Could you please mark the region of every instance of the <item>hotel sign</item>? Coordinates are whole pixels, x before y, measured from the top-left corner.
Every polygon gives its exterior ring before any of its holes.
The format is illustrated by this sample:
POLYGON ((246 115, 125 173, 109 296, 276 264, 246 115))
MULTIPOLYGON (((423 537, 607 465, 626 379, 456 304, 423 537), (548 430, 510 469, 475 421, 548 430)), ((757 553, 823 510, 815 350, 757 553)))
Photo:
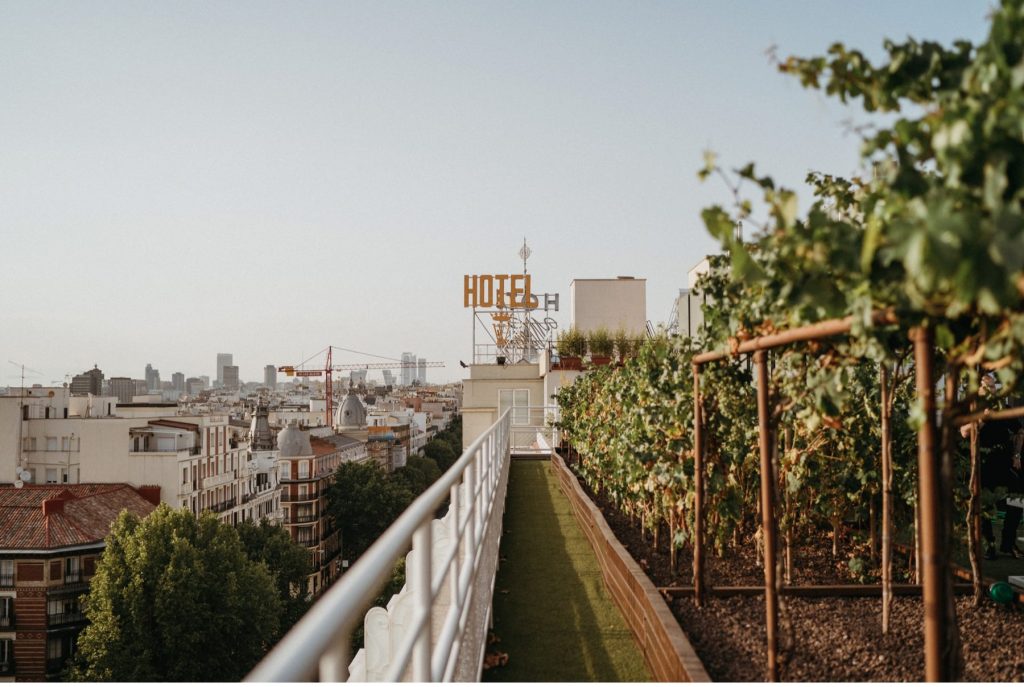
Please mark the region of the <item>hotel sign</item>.
POLYGON ((539 298, 531 292, 531 274, 496 274, 494 275, 464 275, 464 307, 510 309, 534 309, 540 306, 539 298))

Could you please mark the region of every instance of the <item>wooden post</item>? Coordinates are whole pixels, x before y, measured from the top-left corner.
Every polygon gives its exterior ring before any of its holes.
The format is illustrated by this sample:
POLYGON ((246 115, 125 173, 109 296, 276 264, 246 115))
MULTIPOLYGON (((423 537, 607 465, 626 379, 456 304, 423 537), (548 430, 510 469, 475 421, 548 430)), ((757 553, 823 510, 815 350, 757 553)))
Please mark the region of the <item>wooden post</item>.
POLYGON ((929 326, 915 328, 910 334, 914 347, 917 395, 923 418, 918 434, 918 453, 921 569, 923 591, 925 680, 933 682, 957 680, 954 645, 949 641, 950 632, 947 610, 952 599, 946 599, 947 587, 946 583, 951 571, 948 564, 948 544, 943 535, 945 515, 942 511, 942 463, 939 444, 936 440, 935 383, 932 370, 934 353, 933 332, 929 326))
MULTIPOLYGON (((970 494, 967 520, 969 557, 972 573, 972 580, 974 587, 974 603, 976 607, 981 605, 983 597, 983 589, 981 577, 981 561, 982 557, 980 499, 981 495, 980 478, 981 467, 978 443, 979 435, 977 421, 970 426, 970 477, 969 486, 970 494)), ((971 407, 972 414, 976 409, 976 402, 972 402, 971 407)))
POLYGON ((884 361, 880 367, 881 411, 881 465, 882 499, 881 562, 882 570, 882 634, 888 633, 890 626, 890 620, 893 601, 892 586, 892 530, 893 522, 892 481, 891 398, 894 392, 889 386, 888 370, 884 361))
POLYGON ((764 559, 767 653, 767 681, 778 682, 778 663, 777 659, 778 635, 778 600, 776 582, 776 555, 774 501, 774 479, 772 465, 772 435, 769 416, 769 389, 767 353, 761 349, 754 353, 754 360, 757 370, 757 391, 760 461, 760 478, 762 528, 764 559))
POLYGON ((703 555, 704 525, 703 501, 704 493, 704 447, 703 424, 700 389, 700 366, 694 362, 693 369, 694 436, 694 522, 693 545, 693 582, 695 591, 694 598, 697 607, 702 607, 704 599, 704 560, 703 555))

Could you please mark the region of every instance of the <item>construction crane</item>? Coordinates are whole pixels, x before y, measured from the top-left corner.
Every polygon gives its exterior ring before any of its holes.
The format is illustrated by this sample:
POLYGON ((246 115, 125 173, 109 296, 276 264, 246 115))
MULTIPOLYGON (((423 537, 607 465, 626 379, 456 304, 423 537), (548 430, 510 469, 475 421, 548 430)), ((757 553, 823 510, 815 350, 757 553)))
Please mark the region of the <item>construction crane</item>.
MULTIPOLYGON (((279 372, 284 372, 287 376, 306 377, 316 377, 326 374, 325 385, 325 426, 332 426, 333 406, 333 372, 340 371, 363 369, 378 369, 417 368, 420 363, 400 360, 330 345, 325 349, 320 351, 297 365, 285 365, 276 367, 279 372), (389 362, 377 363, 359 363, 333 364, 332 353, 335 349, 355 354, 387 360, 389 362), (326 362, 323 368, 302 369, 308 362, 326 352, 326 362)), ((424 367, 445 367, 444 362, 423 362, 424 367)))

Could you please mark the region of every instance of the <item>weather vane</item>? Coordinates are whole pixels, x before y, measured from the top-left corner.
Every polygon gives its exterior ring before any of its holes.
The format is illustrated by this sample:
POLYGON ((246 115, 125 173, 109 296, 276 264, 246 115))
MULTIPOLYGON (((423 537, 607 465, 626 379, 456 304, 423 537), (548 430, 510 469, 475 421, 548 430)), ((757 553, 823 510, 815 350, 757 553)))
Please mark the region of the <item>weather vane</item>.
POLYGON ((523 244, 518 254, 523 261, 524 273, 525 275, 527 272, 527 261, 532 253, 531 249, 527 245, 525 237, 524 238, 523 244))

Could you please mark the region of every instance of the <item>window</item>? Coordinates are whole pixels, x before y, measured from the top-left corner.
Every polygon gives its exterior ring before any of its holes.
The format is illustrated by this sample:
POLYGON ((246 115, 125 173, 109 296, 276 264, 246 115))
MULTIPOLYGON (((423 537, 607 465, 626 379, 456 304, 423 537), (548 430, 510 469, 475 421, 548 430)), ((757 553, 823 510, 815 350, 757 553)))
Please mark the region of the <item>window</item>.
POLYGON ((299 461, 298 465, 299 467, 299 477, 300 479, 309 477, 309 461, 299 461))
POLYGON ((7 639, 0 639, 0 672, 4 672, 8 671, 13 660, 13 640, 7 639))
POLYGON ((512 408, 511 421, 513 425, 529 425, 529 390, 525 389, 503 389, 499 391, 499 418, 507 409, 512 408))
POLYGON ((14 599, 11 597, 0 597, 0 627, 9 627, 13 616, 13 609, 14 599))
POLYGON ((0 560, 0 587, 8 587, 14 585, 14 560, 0 560))
POLYGON ((290 479, 290 467, 288 463, 285 463, 279 466, 279 481, 284 481, 290 479))
POLYGON ((46 468, 46 484, 55 484, 58 482, 57 469, 55 468, 46 468))
POLYGON ((60 638, 50 638, 47 643, 47 658, 50 660, 58 659, 63 657, 63 643, 60 638))
POLYGON ((61 450, 66 452, 70 450, 70 438, 66 436, 61 438, 61 450))
POLYGON ((66 559, 65 564, 65 582, 76 582, 80 581, 80 563, 79 558, 75 557, 66 559))
POLYGON ((182 471, 182 484, 184 485, 188 484, 188 468, 183 466, 182 471))
POLYGON ((68 598, 62 599, 51 600, 47 602, 47 613, 51 621, 62 622, 68 620, 67 616, 80 614, 79 600, 75 598, 68 598))
POLYGON ((57 437, 46 437, 46 451, 57 451, 57 437))

